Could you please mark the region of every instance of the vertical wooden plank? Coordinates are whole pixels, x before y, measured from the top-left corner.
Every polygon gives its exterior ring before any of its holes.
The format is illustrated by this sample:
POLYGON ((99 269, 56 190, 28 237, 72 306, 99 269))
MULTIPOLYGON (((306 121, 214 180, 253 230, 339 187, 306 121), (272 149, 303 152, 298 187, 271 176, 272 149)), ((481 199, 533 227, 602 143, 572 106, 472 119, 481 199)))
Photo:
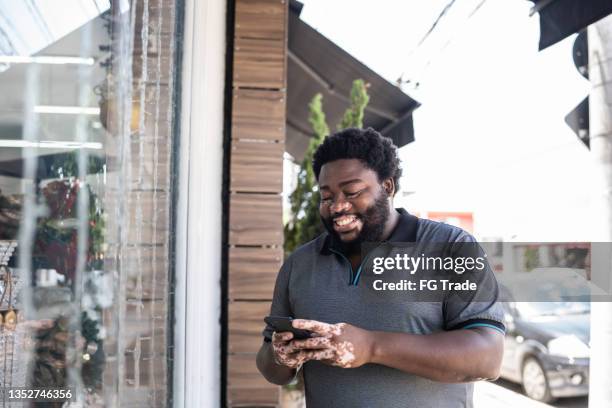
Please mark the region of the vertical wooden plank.
POLYGON ((286 36, 286 27, 285 22, 287 10, 284 0, 236 0, 236 18, 235 33, 236 37, 258 38, 284 40, 286 36))
POLYGON ((232 353, 257 353, 263 341, 262 332, 264 326, 263 317, 269 314, 270 308, 270 301, 253 301, 247 302, 243 301, 229 302, 229 314, 228 318, 229 324, 229 345, 228 350, 232 353))
POLYGON ((229 242, 232 245, 247 245, 251 246, 256 245, 272 245, 281 246, 283 242, 282 211, 282 200, 280 195, 260 194, 244 194, 238 193, 230 195, 230 209, 229 242))
POLYGON ((230 190, 237 192, 251 192, 282 193, 282 172, 284 147, 284 143, 271 143, 255 141, 233 141, 231 149, 232 152, 230 190))
POLYGON ((268 39, 236 38, 234 50, 234 74, 233 79, 235 87, 254 87, 280 89, 285 88, 286 73, 285 70, 285 58, 284 41, 280 40, 268 39))
POLYGON ((235 35, 234 42, 234 65, 233 82, 235 87, 275 89, 286 89, 286 58, 288 2, 284 0, 237 0, 236 5, 235 35))
POLYGON ((234 89, 233 94, 232 135, 232 139, 266 140, 271 141, 284 141, 285 137, 285 110, 286 106, 285 91, 244 89, 234 89))
POLYGON ((283 231, 282 226, 282 177, 286 113, 286 61, 288 0, 236 0, 233 77, 232 144, 230 163, 230 193, 228 281, 228 311, 227 402, 229 406, 278 406, 279 387, 266 382, 255 366, 255 355, 262 342, 263 317, 268 313, 275 279, 282 260, 283 231))
POLYGON ((229 278, 229 291, 228 295, 230 300, 254 300, 271 299, 274 287, 275 279, 282 262, 283 254, 283 249, 279 247, 273 248, 249 248, 233 247, 229 249, 229 269, 231 272, 229 278))
POLYGON ((278 405, 279 399, 279 387, 269 383, 263 378, 257 369, 255 364, 256 354, 248 354, 228 355, 228 405, 235 407, 239 406, 262 407, 273 407, 278 405))

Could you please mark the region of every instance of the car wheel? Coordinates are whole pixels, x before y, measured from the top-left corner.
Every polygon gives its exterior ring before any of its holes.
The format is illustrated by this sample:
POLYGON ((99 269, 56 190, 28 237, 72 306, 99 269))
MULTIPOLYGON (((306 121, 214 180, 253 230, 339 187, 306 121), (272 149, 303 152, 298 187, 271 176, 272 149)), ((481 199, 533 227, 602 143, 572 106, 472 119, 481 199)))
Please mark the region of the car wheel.
POLYGON ((551 395, 549 385, 544 370, 538 360, 530 356, 524 363, 522 369, 522 383, 523 389, 526 395, 535 400, 547 403, 553 400, 551 395))

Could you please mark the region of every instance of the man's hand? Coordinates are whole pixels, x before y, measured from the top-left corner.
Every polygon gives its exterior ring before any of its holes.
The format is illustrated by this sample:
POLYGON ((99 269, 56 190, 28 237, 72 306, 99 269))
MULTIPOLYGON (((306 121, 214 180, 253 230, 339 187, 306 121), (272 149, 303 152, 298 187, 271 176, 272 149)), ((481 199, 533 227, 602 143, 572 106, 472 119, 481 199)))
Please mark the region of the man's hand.
POLYGON ((291 340, 293 337, 293 333, 289 332, 274 332, 272 336, 272 341, 273 357, 276 364, 286 366, 295 369, 299 368, 303 362, 303 359, 299 358, 297 354, 298 354, 291 344, 291 340))
POLYGON ((295 340, 291 342, 292 349, 302 350, 298 355, 304 356, 305 360, 319 360, 324 363, 345 368, 355 368, 370 362, 373 344, 371 332, 346 323, 330 324, 313 320, 294 319, 292 323, 294 328, 309 330, 319 337, 302 340, 295 340))
MULTIPOLYGON (((380 364, 436 381, 452 383, 474 381, 481 378, 494 379, 498 377, 503 353, 503 334, 489 328, 464 329, 440 332, 424 335, 404 333, 365 330, 346 323, 330 324, 313 320, 294 319, 292 323, 294 328, 313 331, 315 337, 303 340, 291 340, 282 351, 293 360, 303 363, 310 360, 318 360, 324 363, 345 368, 355 368, 368 363, 380 364)), ((292 333, 287 339, 293 338, 292 333)))
POLYGON ((312 359, 323 349, 329 346, 329 341, 327 338, 315 337, 305 340, 307 343, 299 343, 301 340, 293 340, 293 333, 289 332, 274 332, 272 338, 272 345, 274 360, 276 364, 283 365, 293 369, 297 369, 305 362, 312 359), (301 344, 300 348, 295 344, 301 344))
MULTIPOLYGON (((273 342, 263 342, 257 355, 256 362, 258 369, 269 382, 279 385, 285 385, 293 380, 297 372, 296 368, 285 365, 280 361, 283 360, 293 366, 290 361, 284 359, 290 357, 281 351, 278 347, 282 345, 282 343, 286 343, 281 335, 281 339, 277 338, 276 342, 277 344, 278 353, 274 350, 273 342)), ((273 337, 278 334, 284 334, 282 333, 274 333, 273 337)))

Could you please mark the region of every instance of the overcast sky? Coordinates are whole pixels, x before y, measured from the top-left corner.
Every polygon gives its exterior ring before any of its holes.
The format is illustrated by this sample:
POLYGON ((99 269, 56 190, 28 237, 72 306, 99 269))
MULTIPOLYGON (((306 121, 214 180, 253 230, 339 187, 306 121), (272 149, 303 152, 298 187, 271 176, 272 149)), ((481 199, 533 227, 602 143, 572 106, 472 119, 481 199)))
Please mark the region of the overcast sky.
POLYGON ((526 241, 531 240, 568 241, 589 239, 589 227, 586 216, 589 206, 590 184, 588 151, 564 122, 564 117, 588 94, 589 84, 575 69, 571 55, 574 36, 542 52, 538 52, 539 24, 537 16, 529 17, 530 2, 518 0, 508 1, 488 0, 472 15, 481 0, 458 0, 421 47, 416 46, 448 1, 340 0, 306 0, 301 18, 382 76, 393 82, 401 75, 420 82, 418 91, 406 86, 404 90, 423 104, 414 114, 416 141, 401 149, 404 167, 403 189, 417 193, 397 202, 411 211, 473 211, 476 235, 526 241))

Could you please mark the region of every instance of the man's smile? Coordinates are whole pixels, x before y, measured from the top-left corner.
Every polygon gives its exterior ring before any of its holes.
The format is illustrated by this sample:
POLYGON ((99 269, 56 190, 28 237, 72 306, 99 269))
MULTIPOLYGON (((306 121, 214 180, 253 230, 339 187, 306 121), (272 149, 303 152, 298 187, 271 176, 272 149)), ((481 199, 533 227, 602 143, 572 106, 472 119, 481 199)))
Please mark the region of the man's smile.
POLYGON ((350 231, 358 227, 361 223, 360 219, 354 215, 342 215, 344 216, 335 217, 333 220, 333 227, 336 232, 341 233, 345 233, 350 231))

